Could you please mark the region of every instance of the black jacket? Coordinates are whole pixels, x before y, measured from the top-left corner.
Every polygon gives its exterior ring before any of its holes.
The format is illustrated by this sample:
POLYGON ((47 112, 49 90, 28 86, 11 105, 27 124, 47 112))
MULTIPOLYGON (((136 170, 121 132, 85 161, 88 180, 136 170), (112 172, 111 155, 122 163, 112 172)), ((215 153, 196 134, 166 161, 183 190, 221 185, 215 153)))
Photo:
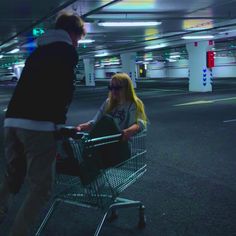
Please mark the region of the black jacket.
POLYGON ((8 107, 6 114, 6 118, 22 118, 39 121, 50 121, 56 124, 63 124, 66 120, 66 114, 72 99, 74 87, 73 83, 75 78, 74 69, 78 61, 77 52, 73 46, 65 42, 54 42, 43 46, 39 46, 27 59, 19 81, 16 87, 8 107))

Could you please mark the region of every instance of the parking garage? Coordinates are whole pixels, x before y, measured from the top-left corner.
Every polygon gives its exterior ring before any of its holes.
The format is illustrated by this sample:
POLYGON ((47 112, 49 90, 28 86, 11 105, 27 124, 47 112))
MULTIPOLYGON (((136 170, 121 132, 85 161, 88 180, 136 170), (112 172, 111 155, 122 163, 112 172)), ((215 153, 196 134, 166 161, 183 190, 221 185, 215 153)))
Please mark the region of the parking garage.
MULTIPOLYGON (((164 236, 185 235, 204 236, 230 236, 236 234, 235 219, 236 215, 235 156, 236 88, 235 40, 236 24, 234 12, 236 1, 201 1, 194 3, 183 0, 177 3, 173 1, 138 1, 125 0, 121 1, 42 1, 36 4, 25 1, 11 5, 5 1, 1 2, 0 53, 0 73, 15 73, 19 79, 26 59, 36 46, 37 38, 53 25, 55 15, 64 10, 76 12, 86 21, 87 35, 78 45, 79 62, 76 69, 75 94, 68 114, 67 125, 75 126, 92 118, 107 96, 107 86, 113 73, 125 72, 130 75, 138 95, 144 103, 148 118, 148 128, 146 144, 147 154, 146 158, 147 170, 144 175, 122 193, 121 197, 141 201, 145 205, 146 227, 142 229, 137 228, 138 218, 136 209, 120 209, 118 219, 111 223, 106 222, 99 235, 141 235, 150 236, 159 235, 164 236), (103 26, 105 22, 133 22, 155 22, 155 26, 103 26)), ((55 212, 42 232, 42 235, 59 236, 94 235, 97 225, 101 218, 101 212, 94 210, 63 203, 55 212)), ((3 125, 4 115, 11 96, 18 81, 0 81, 0 105, 1 133, 0 160, 1 178, 4 174, 4 154, 3 125)), ((6 221, 0 227, 0 235, 7 235, 15 217, 15 213, 27 191, 27 183, 15 199, 6 221)), ((37 225, 39 226, 50 206, 50 201, 48 206, 43 210, 37 225)), ((37 227, 32 230, 31 234, 36 235, 37 227)))

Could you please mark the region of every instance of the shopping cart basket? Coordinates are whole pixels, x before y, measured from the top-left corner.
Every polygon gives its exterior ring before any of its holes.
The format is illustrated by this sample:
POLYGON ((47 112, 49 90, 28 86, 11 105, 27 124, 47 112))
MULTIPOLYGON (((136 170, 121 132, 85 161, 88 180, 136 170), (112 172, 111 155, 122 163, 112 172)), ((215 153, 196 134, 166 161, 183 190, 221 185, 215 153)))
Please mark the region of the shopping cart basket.
MULTIPOLYGON (((94 166, 92 162, 88 162, 86 168, 90 169, 91 179, 82 182, 81 177, 61 174, 57 174, 56 179, 56 184, 58 188, 58 191, 54 198, 51 206, 36 233, 37 236, 41 233, 49 219, 60 202, 62 202, 84 207, 99 209, 103 212, 103 217, 98 225, 94 236, 98 236, 104 223, 108 219, 111 221, 117 218, 117 209, 134 207, 139 209, 139 217, 138 228, 145 228, 146 222, 144 211, 145 208, 141 201, 131 200, 119 197, 122 192, 142 176, 146 170, 146 145, 145 141, 146 137, 146 131, 142 131, 134 136, 129 140, 129 144, 131 152, 130 158, 114 166, 107 168, 99 168, 94 170, 94 166)), ((122 134, 111 135, 92 139, 85 135, 81 138, 81 134, 77 133, 72 135, 68 140, 73 151, 74 157, 80 156, 81 157, 77 160, 82 163, 86 152, 86 158, 92 157, 96 152, 96 148, 106 148, 106 146, 116 142, 121 142, 122 134), (85 151, 87 152, 81 151, 81 146, 85 151)))

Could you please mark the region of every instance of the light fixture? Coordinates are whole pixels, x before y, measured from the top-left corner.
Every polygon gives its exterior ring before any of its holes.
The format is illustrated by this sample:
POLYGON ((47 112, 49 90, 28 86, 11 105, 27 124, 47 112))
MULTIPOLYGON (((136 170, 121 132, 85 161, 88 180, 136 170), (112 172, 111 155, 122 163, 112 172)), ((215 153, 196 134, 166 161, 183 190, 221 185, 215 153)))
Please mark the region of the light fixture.
POLYGON ((79 43, 85 43, 85 44, 94 42, 96 40, 88 39, 82 39, 77 42, 79 43))
POLYGON ((192 35, 193 36, 188 35, 190 36, 183 36, 182 39, 188 39, 186 40, 191 39, 211 39, 215 37, 211 35, 194 35, 196 36, 192 35))
POLYGON ((169 58, 166 59, 170 62, 176 62, 177 60, 169 58))
POLYGON ((124 21, 120 22, 99 22, 98 24, 99 26, 110 27, 128 27, 145 26, 154 26, 159 25, 163 22, 153 21, 135 21, 137 22, 133 21, 134 22, 128 21, 124 21))
POLYGON ((178 55, 170 55, 170 57, 171 59, 176 58, 180 58, 182 56, 178 55))
POLYGON ((158 44, 156 45, 147 46, 144 48, 148 50, 149 49, 154 49, 166 47, 166 44, 158 44))
POLYGON ((152 61, 154 59, 152 58, 145 58, 144 61, 152 61))
POLYGON ((16 49, 14 49, 8 52, 10 54, 16 53, 20 51, 17 47, 16 49))
POLYGON ((102 57, 110 55, 107 53, 99 53, 101 54, 96 54, 95 57, 102 57))
POLYGON ((0 55, 0 59, 3 58, 3 55, 0 55))

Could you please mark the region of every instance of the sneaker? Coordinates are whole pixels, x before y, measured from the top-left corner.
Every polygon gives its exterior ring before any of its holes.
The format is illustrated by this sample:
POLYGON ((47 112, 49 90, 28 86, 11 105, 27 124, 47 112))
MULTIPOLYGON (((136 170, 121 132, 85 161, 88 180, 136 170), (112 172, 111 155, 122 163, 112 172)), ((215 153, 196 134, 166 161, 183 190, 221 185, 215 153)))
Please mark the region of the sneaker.
POLYGON ((0 208, 0 224, 4 221, 6 217, 8 212, 8 208, 3 206, 1 207, 0 208))

